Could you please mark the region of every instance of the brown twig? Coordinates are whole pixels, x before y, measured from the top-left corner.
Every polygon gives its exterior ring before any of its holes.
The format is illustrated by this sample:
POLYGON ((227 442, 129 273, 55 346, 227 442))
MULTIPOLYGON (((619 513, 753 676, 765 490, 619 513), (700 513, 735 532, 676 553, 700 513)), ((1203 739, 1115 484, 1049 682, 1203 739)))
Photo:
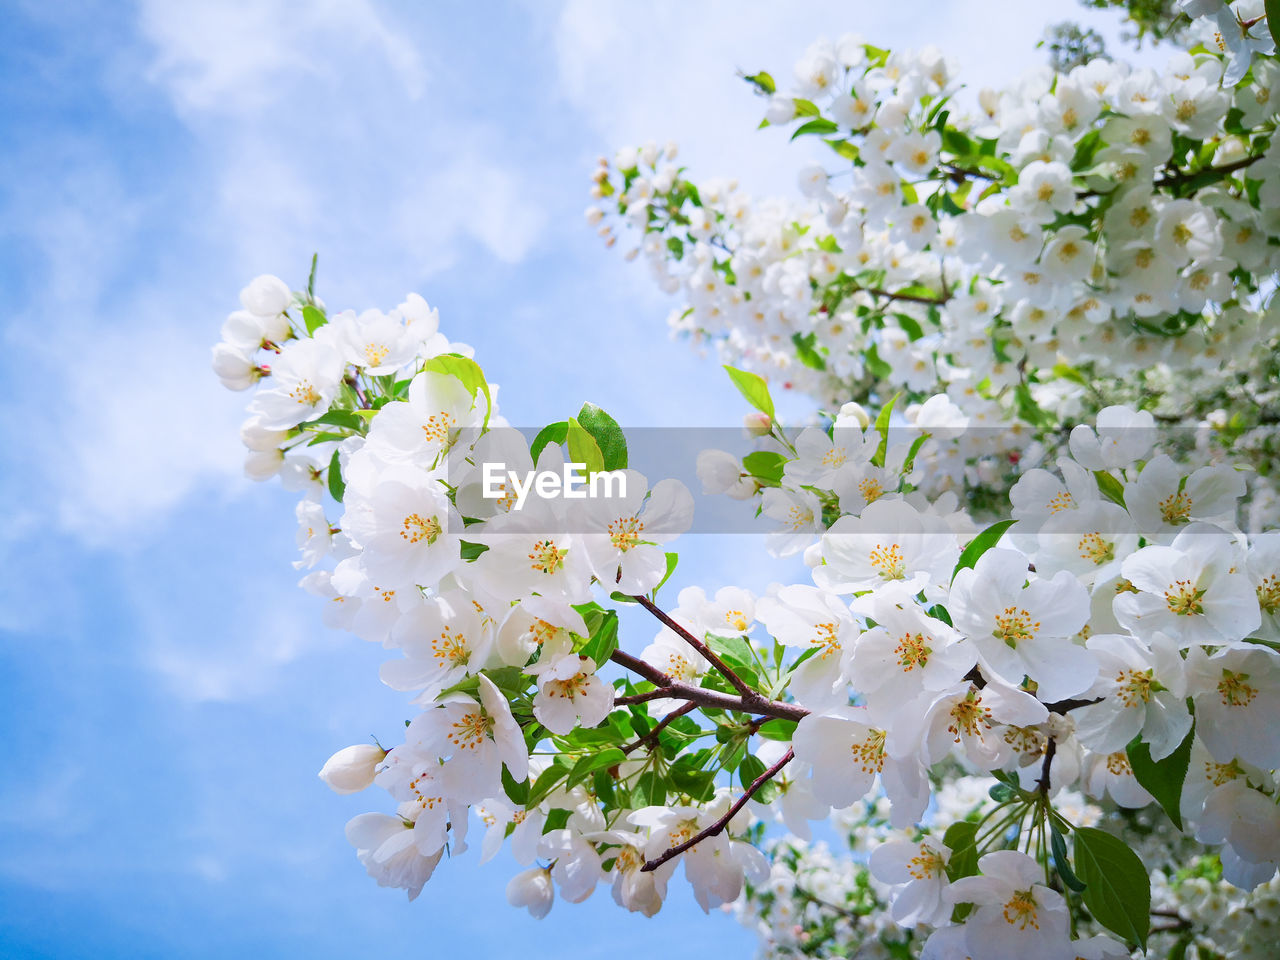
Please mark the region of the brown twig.
MULTIPOLYGON (((1044 704, 1046 708, 1050 713, 1064 714, 1072 710, 1100 702, 1100 699, 1067 699, 1044 704)), ((986 681, 979 668, 975 666, 962 678, 967 680, 976 688, 980 690, 985 687, 986 681)))
POLYGON ((788 749, 781 759, 765 771, 748 786, 742 795, 722 817, 690 839, 669 849, 659 857, 646 862, 642 868, 642 872, 651 872, 669 860, 691 848, 703 840, 717 835, 724 831, 728 824, 754 794, 781 771, 784 766, 794 758, 794 750, 788 749))
POLYGON ((762 696, 742 679, 713 651, 701 640, 696 637, 643 595, 635 595, 634 599, 666 626, 681 637, 716 668, 735 689, 745 698, 759 698, 762 696))
POLYGON ((1056 753, 1056 739, 1050 737, 1047 742, 1040 776, 1036 782, 1040 793, 1044 797, 1048 797, 1050 789, 1050 775, 1052 762, 1056 753))
POLYGON ((653 743, 662 730, 674 721, 696 709, 698 705, 693 702, 688 702, 664 716, 650 731, 629 744, 625 745, 621 749, 624 754, 628 754, 646 743, 653 743))
MULTIPOLYGON (((703 707, 750 713, 765 717, 797 721, 808 715, 809 711, 796 704, 770 700, 758 694, 751 697, 736 696, 674 680, 648 663, 620 650, 615 650, 610 659, 655 684, 660 689, 636 696, 646 700, 664 697, 689 701, 703 707)), ((631 697, 615 700, 616 705, 625 706, 629 702, 644 702, 631 697)))

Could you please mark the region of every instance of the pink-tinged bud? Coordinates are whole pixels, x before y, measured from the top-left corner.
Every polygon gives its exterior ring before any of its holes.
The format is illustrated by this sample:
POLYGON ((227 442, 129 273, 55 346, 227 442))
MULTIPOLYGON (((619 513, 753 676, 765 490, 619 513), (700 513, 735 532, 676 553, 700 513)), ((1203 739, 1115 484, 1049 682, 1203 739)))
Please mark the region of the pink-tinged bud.
POLYGON ((374 744, 356 744, 339 751, 329 758, 319 773, 320 778, 335 792, 341 794, 351 794, 365 789, 373 783, 377 767, 386 758, 387 752, 374 744))
POLYGON ((767 436, 772 432, 773 421, 768 415, 762 412, 752 412, 745 415, 743 419, 743 428, 748 437, 754 438, 767 436))

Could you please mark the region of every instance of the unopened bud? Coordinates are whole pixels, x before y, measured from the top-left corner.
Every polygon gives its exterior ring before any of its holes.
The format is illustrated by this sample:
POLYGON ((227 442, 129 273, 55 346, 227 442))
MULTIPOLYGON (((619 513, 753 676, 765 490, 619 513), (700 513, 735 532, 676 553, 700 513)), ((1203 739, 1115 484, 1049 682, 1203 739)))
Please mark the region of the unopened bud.
POLYGON ((762 412, 750 412, 743 417, 743 429, 747 436, 751 438, 768 436, 772 432, 773 422, 768 415, 762 412))
POLYGON ((356 744, 339 751, 329 758, 319 773, 319 777, 335 792, 341 794, 351 794, 365 789, 373 783, 377 766, 386 758, 387 752, 374 744, 356 744))
POLYGON ((851 401, 843 404, 837 416, 836 427, 847 426, 855 426, 864 430, 873 423, 870 415, 860 404, 851 401))

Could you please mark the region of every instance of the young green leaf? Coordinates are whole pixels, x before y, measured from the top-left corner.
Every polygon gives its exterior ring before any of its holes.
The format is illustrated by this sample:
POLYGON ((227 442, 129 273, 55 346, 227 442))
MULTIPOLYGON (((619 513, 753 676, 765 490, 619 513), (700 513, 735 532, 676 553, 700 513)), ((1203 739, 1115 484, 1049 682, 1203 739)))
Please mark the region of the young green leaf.
POLYGON ((1124 842, 1111 834, 1095 828, 1079 827, 1074 830, 1074 847, 1076 872, 1085 889, 1082 896, 1085 905, 1099 923, 1129 942, 1136 943, 1145 950, 1150 923, 1151 894, 1148 870, 1135 852, 1124 842))
POLYGON ((596 404, 585 403, 577 416, 577 421, 596 441, 602 455, 605 470, 616 470, 625 469, 628 464, 628 455, 626 439, 621 428, 611 416, 596 404))
POLYGON ((431 371, 454 376, 466 387, 474 399, 478 392, 483 392, 487 405, 482 428, 487 428, 492 408, 492 400, 487 380, 480 366, 472 359, 456 354, 442 354, 428 360, 424 366, 424 372, 431 371))
POLYGON ((728 365, 724 366, 734 384, 750 404, 773 419, 775 413, 775 408, 765 380, 757 374, 735 368, 728 365))
POLYGON ((585 465, 586 473, 591 474, 604 470, 604 460, 602 452, 594 437, 576 421, 572 418, 568 421, 566 438, 568 446, 570 462, 585 465))
POLYGON ((534 439, 530 447, 531 460, 536 464, 543 449, 550 444, 563 444, 567 437, 568 421, 560 421, 549 424, 541 429, 534 439))
POLYGON ((1005 531, 1015 522, 1011 519, 1007 519, 996 522, 981 532, 969 543, 961 554, 953 572, 952 581, 960 570, 974 567, 979 558, 990 549, 995 546, 1005 531))
POLYGON ((1160 804, 1176 828, 1181 831, 1183 827, 1180 803, 1184 784, 1189 767, 1190 756, 1195 729, 1194 724, 1179 746, 1169 755, 1158 761, 1152 759, 1149 746, 1136 737, 1125 749, 1135 778, 1160 804))
POLYGON ((303 318, 306 329, 308 333, 313 335, 318 328, 324 325, 328 322, 324 313, 318 308, 309 304, 303 307, 303 318))
POLYGON ((341 474, 339 452, 335 449, 330 461, 327 473, 328 490, 335 501, 341 503, 345 493, 345 484, 341 474))

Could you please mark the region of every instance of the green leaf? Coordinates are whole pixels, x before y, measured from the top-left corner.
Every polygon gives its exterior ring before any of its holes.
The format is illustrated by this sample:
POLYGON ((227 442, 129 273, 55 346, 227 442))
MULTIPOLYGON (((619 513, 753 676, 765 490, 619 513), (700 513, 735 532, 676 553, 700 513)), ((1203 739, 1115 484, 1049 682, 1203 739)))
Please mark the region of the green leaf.
POLYGON ((584 656, 590 657, 598 667, 607 661, 618 646, 618 619, 615 611, 608 610, 598 628, 592 631, 591 638, 579 653, 584 656))
POLYGON ((994 523, 976 536, 966 547, 961 554, 952 575, 952 583, 956 574, 961 570, 974 567, 979 558, 990 549, 995 546, 1005 531, 1015 522, 1011 519, 1006 519, 994 523))
POLYGON ((529 789, 525 807, 531 809, 537 806, 554 789, 556 785, 568 775, 569 768, 560 764, 554 763, 538 776, 529 789))
POLYGON ((804 365, 816 370, 826 371, 826 361, 820 352, 815 348, 817 334, 812 332, 804 336, 798 333, 792 334, 792 341, 796 348, 798 358, 804 365))
POLYGON ((744 788, 748 788, 754 781, 766 772, 767 767, 759 758, 753 755, 745 755, 739 765, 737 773, 739 782, 744 788))
POLYGON ((324 313, 318 308, 309 304, 303 307, 303 318, 306 329, 309 334, 313 335, 316 330, 328 322, 324 313))
POLYGON ((841 139, 829 139, 824 141, 840 156, 851 161, 857 161, 860 154, 858 146, 850 141, 841 139))
POLYGON ((789 743, 792 739, 797 725, 796 722, 779 718, 773 718, 765 721, 757 731, 762 738, 789 743))
POLYGON ((812 101, 801 98, 793 98, 793 104, 796 117, 805 116, 817 116, 821 113, 818 108, 812 101))
POLYGON ((791 136, 792 140, 804 135, 817 134, 829 134, 837 132, 839 128, 834 121, 819 116, 806 122, 796 129, 791 136))
POLYGON ((530 784, 527 778, 518 784, 504 764, 501 770, 502 785, 507 797, 518 807, 524 807, 527 801, 530 789, 530 784))
POLYGON ((1273 39, 1279 47, 1280 45, 1280 0, 1265 0, 1264 9, 1266 15, 1268 28, 1273 39))
POLYGON ((775 416, 775 408, 766 381, 757 374, 725 365, 724 367, 734 384, 751 405, 771 418, 775 416))
POLYGON ((1160 804, 1176 828, 1181 831, 1183 827, 1180 804, 1183 788, 1188 770, 1195 728, 1194 721, 1192 727, 1180 745, 1169 755, 1158 761, 1152 759, 1149 746, 1137 737, 1126 747, 1126 753, 1135 778, 1160 804))
POLYGON ((666 565, 666 569, 663 577, 653 589, 652 593, 656 595, 657 591, 668 581, 675 570, 679 559, 678 553, 674 552, 665 552, 666 565))
POLYGON ((978 871, 978 854, 975 842, 979 825, 973 821, 963 820, 951 824, 944 833, 943 842, 952 851, 946 868, 949 879, 953 882, 964 877, 976 875, 978 871))
POLYGON ((318 262, 318 252, 314 252, 311 263, 306 291, 308 300, 314 302, 315 298, 315 284, 318 262))
POLYGON ((1050 842, 1055 868, 1065 885, 1072 890, 1078 893, 1085 889, 1085 885, 1075 874, 1072 870, 1068 858, 1065 840, 1051 818, 1049 823, 1051 838, 1050 842))
POLYGON ((536 464, 543 449, 549 444, 563 444, 567 436, 568 421, 560 421, 545 426, 535 437, 530 448, 531 459, 536 464))
POLYGON ((330 461, 327 474, 328 489, 333 499, 340 503, 344 500, 345 484, 341 474, 339 452, 335 449, 330 461))
POLYGON ((874 423, 874 427, 881 439, 876 451, 872 458, 873 464, 880 467, 884 466, 886 460, 889 434, 889 424, 893 408, 901 394, 899 393, 889 400, 878 414, 874 423))
POLYGON ((602 452, 594 437, 572 417, 567 424, 567 440, 570 462, 584 465, 588 475, 604 470, 604 461, 602 452))
POLYGON ((591 403, 585 403, 577 416, 577 421, 596 441, 602 455, 605 470, 616 470, 625 469, 628 464, 628 453, 626 440, 622 430, 615 420, 599 406, 591 403))
POLYGON ((776 92, 776 83, 768 72, 762 71, 753 75, 745 75, 744 79, 755 86, 764 93, 771 95, 776 92))
POLYGON ((456 377, 468 390, 474 400, 478 392, 482 392, 486 400, 487 408, 482 426, 482 430, 487 428, 492 408, 492 400, 489 387, 481 367, 472 359, 456 354, 442 354, 428 360, 424 366, 423 371, 439 372, 456 377))
POLYGON ((566 787, 572 787, 597 770, 604 769, 620 764, 626 760, 626 756, 621 749, 614 747, 587 754, 577 760, 569 774, 566 781, 566 787))
POLYGON ((1108 499, 1122 507, 1125 507, 1124 490, 1119 480, 1106 471, 1101 470, 1093 472, 1100 492, 1108 499))
POLYGON ((473 542, 461 541, 461 556, 464 561, 469 561, 474 560, 489 549, 488 545, 473 542))
POLYGON ((1099 923, 1127 941, 1136 943, 1145 950, 1150 923, 1151 893, 1147 868, 1129 846, 1115 836, 1095 828, 1079 827, 1074 830, 1074 847, 1076 871, 1085 888, 1082 897, 1085 905, 1099 923))
POLYGON ((752 476, 768 485, 776 486, 780 483, 787 458, 781 454, 773 451, 757 451, 745 456, 742 461, 744 469, 752 476))

